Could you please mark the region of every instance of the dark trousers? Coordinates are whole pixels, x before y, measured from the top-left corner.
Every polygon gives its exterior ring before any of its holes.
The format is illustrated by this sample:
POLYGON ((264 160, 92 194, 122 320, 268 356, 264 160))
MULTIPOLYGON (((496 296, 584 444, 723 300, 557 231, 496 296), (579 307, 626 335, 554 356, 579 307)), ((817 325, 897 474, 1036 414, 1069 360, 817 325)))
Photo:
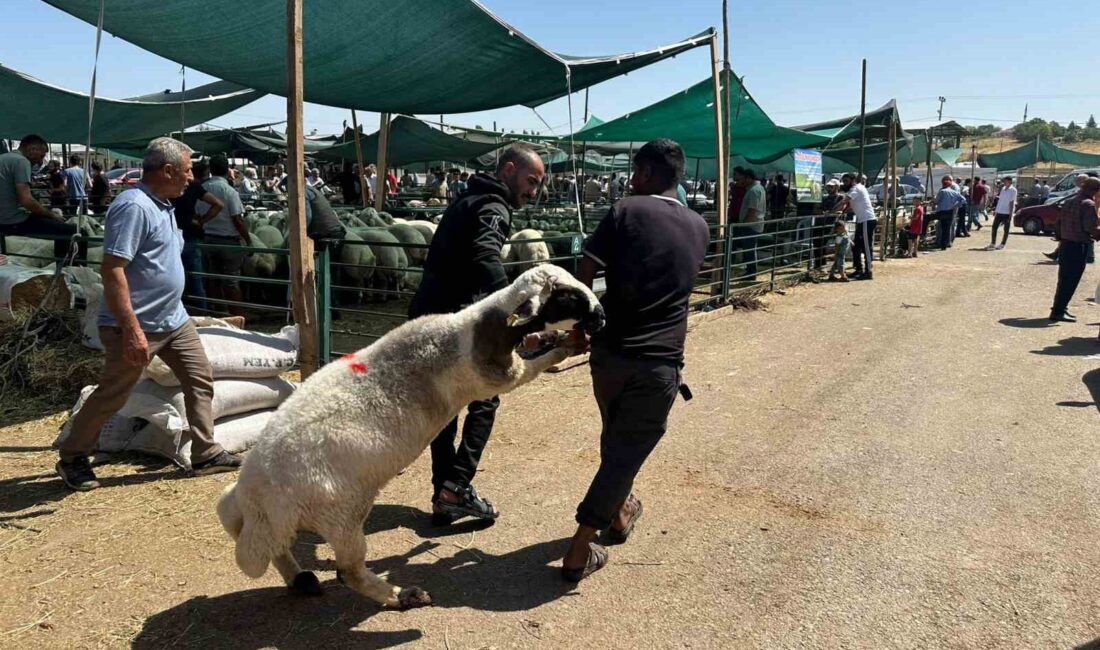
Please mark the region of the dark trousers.
POLYGON ((953 211, 937 211, 934 216, 937 221, 937 237, 936 239, 938 248, 944 250, 950 247, 952 239, 952 229, 953 211))
MULTIPOLYGON (((19 224, 0 224, 0 234, 8 236, 21 236, 31 238, 38 236, 54 239, 54 258, 63 259, 68 253, 71 236, 77 233, 77 225, 35 216, 31 216, 19 224)), ((82 238, 78 242, 78 259, 87 260, 87 241, 82 238)))
POLYGON ((864 268, 868 274, 872 273, 872 267, 874 240, 875 229, 878 221, 873 219, 856 224, 856 230, 853 245, 853 266, 855 274, 860 274, 864 272, 864 268))
POLYGON ((1053 314, 1064 314, 1077 288, 1086 267, 1089 248, 1088 243, 1062 241, 1059 245, 1059 266, 1057 286, 1052 309, 1053 314))
POLYGON ((600 410, 602 423, 600 466, 576 514, 578 524, 602 530, 609 527, 620 505, 631 492, 634 480, 645 461, 666 431, 668 415, 677 394, 680 383, 680 368, 671 362, 625 358, 600 349, 593 349, 590 361, 594 395, 600 410))
POLYGON ((1009 231, 1011 223, 1011 215, 1005 214, 996 214, 995 217, 992 228, 992 240, 991 242, 994 246, 997 242, 997 235, 998 229, 1002 224, 1004 227, 1004 231, 1001 246, 1006 245, 1009 234, 1009 231))
POLYGON ((955 236, 963 236, 969 234, 969 204, 965 204, 965 205, 958 207, 955 214, 955 236))
POLYGON ((445 482, 450 481, 461 487, 470 485, 476 472, 480 459, 489 439, 495 418, 495 413, 499 405, 499 397, 493 397, 487 400, 474 401, 468 405, 466 418, 463 423, 461 439, 456 450, 455 441, 458 429, 458 417, 449 422, 430 445, 432 466, 433 500, 437 497, 445 482))
POLYGON ((203 273, 203 255, 196 242, 186 241, 183 247, 181 256, 185 277, 184 303, 202 309, 206 309, 204 282, 202 277, 193 273, 203 273))
POLYGON ((734 226, 732 230, 733 239, 731 243, 733 252, 742 254, 742 260, 746 267, 745 273, 749 276, 755 275, 758 270, 758 264, 757 241, 760 235, 755 229, 745 226, 734 226))

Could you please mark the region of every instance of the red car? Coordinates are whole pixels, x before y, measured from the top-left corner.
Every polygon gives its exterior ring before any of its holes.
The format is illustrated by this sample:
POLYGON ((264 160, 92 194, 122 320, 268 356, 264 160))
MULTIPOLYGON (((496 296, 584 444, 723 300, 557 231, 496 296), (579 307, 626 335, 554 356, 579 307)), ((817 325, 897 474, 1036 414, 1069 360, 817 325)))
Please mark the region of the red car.
POLYGON ((106 174, 110 185, 115 188, 124 187, 134 187, 140 180, 142 171, 139 167, 132 169, 119 169, 109 170, 106 174))
POLYGON ((1057 221, 1061 213, 1062 207, 1073 195, 1062 198, 1056 202, 1023 208, 1017 211, 1014 217, 1013 225, 1022 229, 1028 235, 1053 234, 1056 229, 1057 221))

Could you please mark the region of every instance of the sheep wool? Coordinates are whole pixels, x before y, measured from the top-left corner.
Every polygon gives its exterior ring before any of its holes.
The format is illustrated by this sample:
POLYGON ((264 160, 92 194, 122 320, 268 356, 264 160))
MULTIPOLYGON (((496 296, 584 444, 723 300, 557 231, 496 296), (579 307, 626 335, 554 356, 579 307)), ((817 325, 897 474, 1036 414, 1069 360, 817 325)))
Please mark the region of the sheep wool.
POLYGON ((298 530, 317 532, 333 547, 339 577, 352 588, 388 607, 407 608, 431 604, 430 595, 416 587, 399 589, 366 569, 364 562, 366 550, 363 525, 381 488, 420 455, 442 427, 470 401, 510 392, 568 356, 563 332, 550 335, 557 345, 532 357, 522 358, 515 350, 528 334, 568 329, 579 323, 592 331, 602 326, 604 314, 594 293, 562 269, 546 264, 527 272, 510 285, 457 313, 427 316, 407 322, 368 347, 320 369, 280 406, 241 468, 238 482, 225 490, 216 508, 226 532, 236 541, 236 563, 247 576, 260 578, 272 562, 294 592, 318 594, 321 586, 313 572, 303 572, 289 552, 298 530))

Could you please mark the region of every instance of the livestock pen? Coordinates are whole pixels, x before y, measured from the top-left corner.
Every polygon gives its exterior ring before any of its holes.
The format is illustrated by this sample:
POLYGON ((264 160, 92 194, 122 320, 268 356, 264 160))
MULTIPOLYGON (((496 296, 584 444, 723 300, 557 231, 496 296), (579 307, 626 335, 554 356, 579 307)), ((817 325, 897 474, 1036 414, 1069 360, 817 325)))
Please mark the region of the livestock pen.
MULTIPOLYGON (((350 239, 316 241, 315 262, 318 301, 319 357, 325 362, 366 346, 407 320, 408 306, 423 273, 423 266, 410 264, 409 259, 424 261, 429 244, 394 241, 367 241, 350 239), (365 248, 374 252, 368 263, 344 261, 343 249, 365 248), (392 248, 394 257, 384 253, 392 248)), ((703 311, 815 277, 815 271, 830 263, 833 253, 825 247, 831 220, 820 215, 788 216, 765 220, 762 233, 751 234, 715 223, 715 214, 706 214, 712 238, 689 305, 692 310, 703 311), (752 270, 748 253, 755 252, 756 268, 752 270)), ((286 241, 280 246, 227 246, 199 243, 192 244, 203 253, 218 249, 234 250, 266 261, 267 277, 255 272, 234 278, 205 270, 188 272, 189 288, 183 301, 193 315, 245 315, 250 330, 275 331, 292 320, 286 241), (242 300, 232 300, 193 289, 237 278, 242 288, 242 300)), ((549 256, 539 261, 552 263, 576 273, 583 248, 584 236, 575 208, 529 209, 516 211, 512 229, 536 230, 539 236, 524 240, 525 244, 544 244, 549 256)), ((0 250, 14 262, 45 267, 57 260, 42 249, 31 252, 10 249, 8 238, 0 237, 0 250)), ((507 258, 503 265, 513 277, 533 262, 507 258)), ((600 206, 583 219, 584 232, 591 232, 606 206, 600 206)), ((103 245, 101 237, 87 237, 90 249, 103 245)), ((597 278, 595 290, 602 291, 603 278, 597 278)), ((99 260, 77 262, 98 267, 99 260)))

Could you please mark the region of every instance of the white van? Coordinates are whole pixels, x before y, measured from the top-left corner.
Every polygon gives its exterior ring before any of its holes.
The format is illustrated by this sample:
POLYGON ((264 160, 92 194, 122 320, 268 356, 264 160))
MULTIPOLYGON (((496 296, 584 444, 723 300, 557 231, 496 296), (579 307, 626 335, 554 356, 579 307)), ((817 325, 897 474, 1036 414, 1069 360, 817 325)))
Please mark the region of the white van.
POLYGON ((1051 186, 1051 192, 1046 204, 1051 204, 1056 202, 1060 199, 1073 194, 1076 190, 1075 180, 1078 175, 1091 173, 1096 174, 1100 174, 1100 168, 1083 168, 1076 169, 1068 173, 1051 186))

